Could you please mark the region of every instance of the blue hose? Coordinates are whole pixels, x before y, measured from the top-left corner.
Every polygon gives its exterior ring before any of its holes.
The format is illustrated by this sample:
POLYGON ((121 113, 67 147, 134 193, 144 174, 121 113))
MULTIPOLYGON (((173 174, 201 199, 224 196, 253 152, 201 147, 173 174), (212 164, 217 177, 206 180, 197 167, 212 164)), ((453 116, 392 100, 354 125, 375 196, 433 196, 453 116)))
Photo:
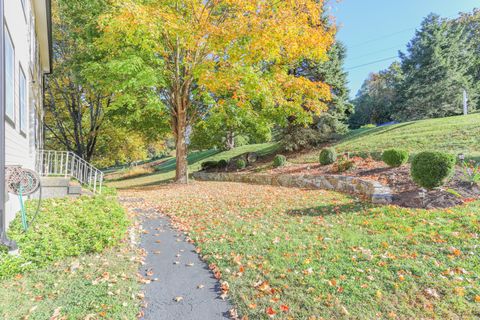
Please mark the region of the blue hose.
POLYGON ((26 232, 28 229, 27 216, 23 200, 23 188, 24 187, 20 186, 19 191, 19 198, 21 210, 21 215, 23 230, 26 232))

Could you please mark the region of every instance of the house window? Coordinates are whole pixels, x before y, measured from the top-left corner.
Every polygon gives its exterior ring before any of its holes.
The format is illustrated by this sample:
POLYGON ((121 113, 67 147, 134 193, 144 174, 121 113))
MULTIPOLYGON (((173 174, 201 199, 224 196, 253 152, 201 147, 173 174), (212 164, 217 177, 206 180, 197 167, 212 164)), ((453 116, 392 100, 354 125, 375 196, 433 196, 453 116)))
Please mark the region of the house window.
POLYGON ((26 133, 27 125, 27 92, 26 77, 24 72, 22 68, 20 66, 19 83, 19 114, 20 126, 20 130, 22 133, 26 133))
POLYGON ((14 91, 15 75, 14 71, 15 67, 14 47, 10 36, 8 32, 5 27, 5 82, 5 112, 7 117, 13 124, 15 120, 15 112, 14 91))

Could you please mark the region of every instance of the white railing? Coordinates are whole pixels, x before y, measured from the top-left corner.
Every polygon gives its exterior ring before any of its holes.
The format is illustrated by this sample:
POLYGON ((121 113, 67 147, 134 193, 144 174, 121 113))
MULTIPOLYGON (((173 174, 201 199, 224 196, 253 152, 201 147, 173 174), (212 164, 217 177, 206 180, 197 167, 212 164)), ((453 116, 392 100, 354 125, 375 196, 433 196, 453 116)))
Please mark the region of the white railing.
POLYGON ((95 193, 101 193, 104 176, 104 173, 87 162, 74 153, 67 151, 62 151, 40 150, 37 155, 36 170, 41 176, 62 176, 76 179, 79 183, 93 191, 95 193))

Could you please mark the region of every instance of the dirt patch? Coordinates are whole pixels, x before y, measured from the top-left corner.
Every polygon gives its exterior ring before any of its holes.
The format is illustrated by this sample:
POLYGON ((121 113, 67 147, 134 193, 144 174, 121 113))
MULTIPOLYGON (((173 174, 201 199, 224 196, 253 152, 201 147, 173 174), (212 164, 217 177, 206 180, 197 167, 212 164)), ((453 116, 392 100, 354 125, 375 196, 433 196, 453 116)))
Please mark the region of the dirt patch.
POLYGON ((261 165, 262 172, 269 173, 273 175, 285 174, 296 175, 328 175, 332 174, 339 175, 354 176, 369 180, 374 180, 390 187, 393 195, 393 204, 404 207, 432 209, 435 208, 447 208, 467 203, 480 198, 480 187, 464 181, 462 171, 458 168, 453 178, 444 187, 433 190, 425 190, 416 185, 412 180, 410 176, 410 165, 406 165, 399 168, 391 168, 387 166, 383 162, 356 157, 351 159, 355 162, 355 169, 342 173, 337 172, 334 165, 322 166, 318 164, 309 163, 305 164, 289 164, 285 167, 277 168, 265 167, 265 162, 260 160, 257 165, 238 172, 240 173, 251 173, 259 171, 261 165))

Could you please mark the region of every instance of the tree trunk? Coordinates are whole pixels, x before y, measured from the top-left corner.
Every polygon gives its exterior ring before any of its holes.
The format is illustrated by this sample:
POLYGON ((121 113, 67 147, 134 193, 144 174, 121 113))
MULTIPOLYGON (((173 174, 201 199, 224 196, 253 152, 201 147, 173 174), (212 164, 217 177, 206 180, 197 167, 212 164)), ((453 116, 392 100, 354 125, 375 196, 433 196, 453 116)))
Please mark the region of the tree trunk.
POLYGON ((226 142, 226 149, 229 150, 233 150, 231 149, 235 148, 235 140, 234 133, 230 131, 228 133, 227 131, 226 142))
POLYGON ((175 123, 176 152, 176 175, 175 182, 181 184, 188 184, 188 172, 187 151, 187 147, 185 139, 185 135, 187 124, 186 113, 182 108, 178 108, 178 112, 175 123))

